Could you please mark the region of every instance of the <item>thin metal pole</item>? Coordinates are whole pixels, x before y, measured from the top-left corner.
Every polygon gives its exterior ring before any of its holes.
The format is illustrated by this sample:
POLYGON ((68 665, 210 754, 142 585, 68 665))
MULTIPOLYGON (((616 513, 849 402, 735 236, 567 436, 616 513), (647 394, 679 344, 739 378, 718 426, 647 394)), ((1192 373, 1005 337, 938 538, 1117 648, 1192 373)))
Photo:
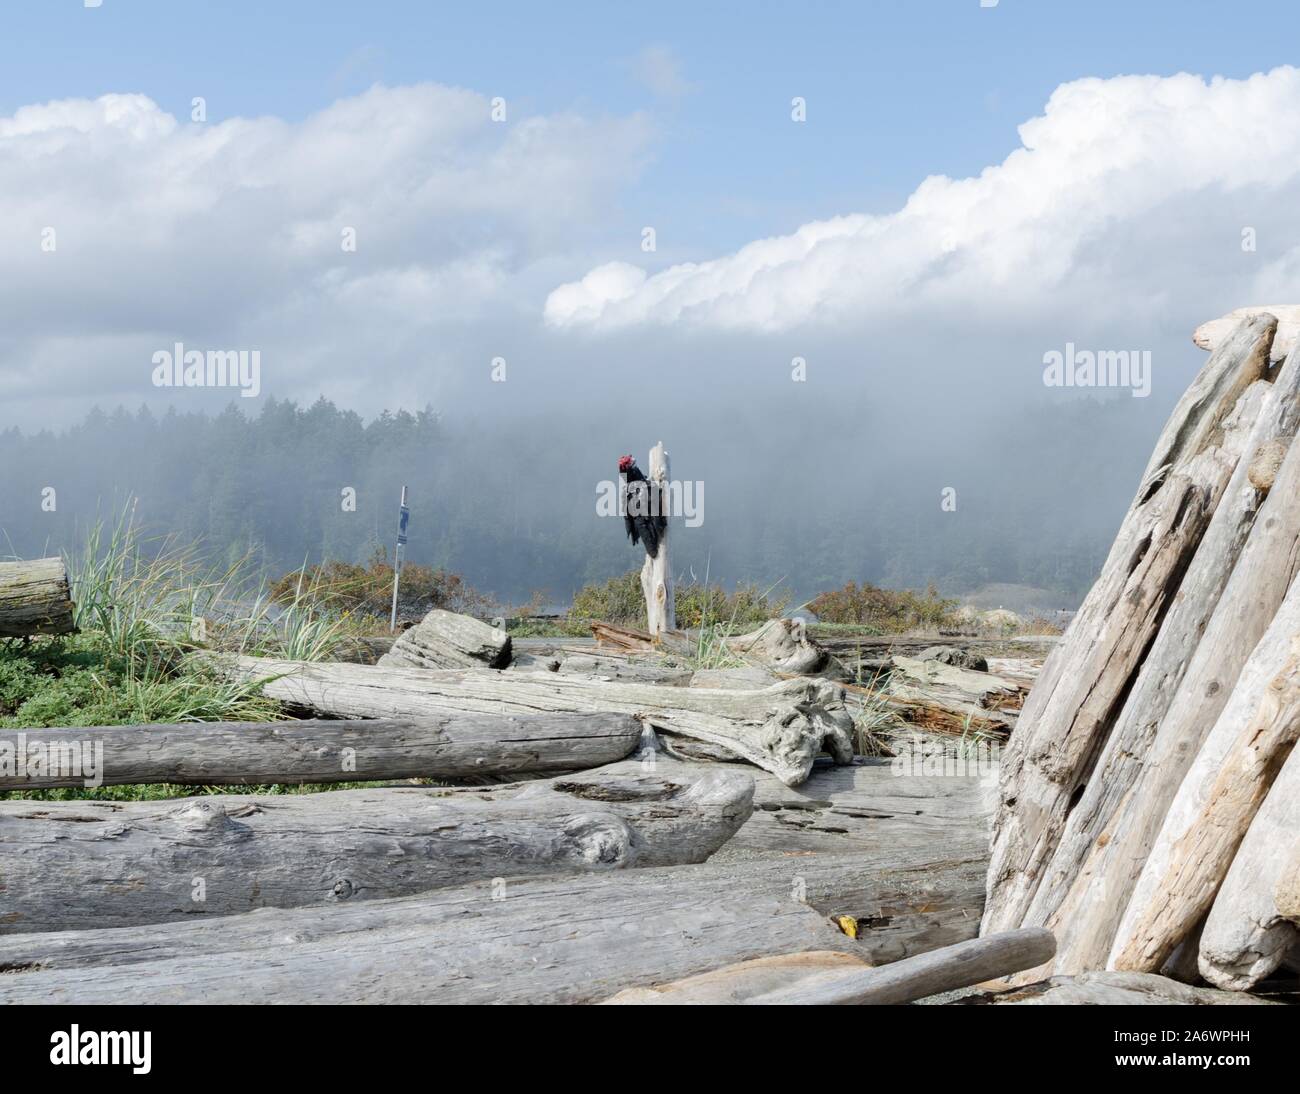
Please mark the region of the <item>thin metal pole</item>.
POLYGON ((390 618, 390 633, 394 632, 396 627, 399 582, 405 546, 407 538, 406 534, 407 522, 409 511, 407 507, 407 485, 402 485, 399 515, 399 529, 395 550, 394 573, 394 580, 390 618))

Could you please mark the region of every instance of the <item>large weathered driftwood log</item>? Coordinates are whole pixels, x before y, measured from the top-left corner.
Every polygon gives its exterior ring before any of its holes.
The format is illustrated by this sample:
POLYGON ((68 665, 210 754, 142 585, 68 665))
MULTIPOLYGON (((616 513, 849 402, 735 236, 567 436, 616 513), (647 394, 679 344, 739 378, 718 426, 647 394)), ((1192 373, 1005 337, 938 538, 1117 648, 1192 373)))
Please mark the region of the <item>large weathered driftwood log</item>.
MULTIPOLYGON (((966 891, 973 866, 930 853, 868 863, 859 855, 812 855, 781 859, 622 871, 612 874, 483 882, 396 900, 347 903, 331 908, 275 909, 137 928, 0 936, 0 1003, 464 1003, 577 1003, 603 1000, 623 989, 670 981, 753 958, 811 950, 842 950, 874 959, 873 942, 878 933, 889 935, 891 949, 917 953, 953 940, 960 919, 937 921, 930 907, 943 904, 954 885, 966 891), (855 942, 827 923, 827 914, 855 915, 864 928, 855 942)), ((974 933, 977 910, 967 910, 965 938, 974 933)))
POLYGON ((774 990, 747 1000, 752 1005, 895 1005, 947 991, 956 990, 1049 962, 1056 948, 1052 933, 1042 928, 1028 928, 969 940, 876 968, 846 970, 827 977, 774 990))
POLYGON ((38 560, 0 562, 0 638, 66 634, 73 632, 73 610, 66 567, 61 558, 47 558, 38 560))
POLYGON ((644 722, 668 733, 690 737, 729 751, 793 784, 806 779, 815 757, 825 749, 839 763, 852 762, 852 718, 845 707, 843 688, 821 679, 800 678, 755 691, 673 687, 595 680, 552 673, 497 673, 479 670, 437 671, 240 658, 214 661, 217 670, 244 681, 265 680, 264 694, 320 712, 348 717, 393 717, 452 711, 513 712, 579 712, 606 711, 638 714, 644 722))
POLYGON ((626 714, 513 714, 475 713, 429 713, 413 719, 340 720, 320 719, 266 723, 222 722, 14 730, 0 730, 0 790, 156 783, 199 785, 258 785, 276 783, 320 783, 410 778, 442 778, 588 769, 621 760, 633 751, 643 732, 640 723, 626 714))
POLYGON ((494 790, 382 789, 271 797, 217 796, 157 802, 0 802, 0 873, 8 898, 0 933, 131 925, 242 912, 261 907, 291 907, 390 897, 497 876, 583 871, 701 862, 718 849, 750 815, 754 781, 740 768, 704 768, 671 776, 588 773, 494 790))
POLYGON ((1238 849, 1216 898, 1200 938, 1198 966, 1202 976, 1223 989, 1248 990, 1274 972, 1300 937, 1300 751, 1294 747, 1238 849))
POLYGON ((1223 342, 1179 402, 1156 445, 1136 495, 1099 576, 1061 643, 1054 649, 1029 697, 1002 763, 1002 805, 996 815, 984 930, 990 933, 1018 926, 1025 918, 1069 810, 1091 770, 1243 450, 1254 422, 1239 421, 1230 429, 1227 422, 1247 389, 1265 375, 1276 321, 1270 316, 1247 320, 1223 342))
POLYGON ((1300 485, 1300 448, 1280 483, 1275 501, 1266 501, 1271 483, 1252 475, 1262 453, 1291 442, 1300 423, 1300 360, 1293 354, 1274 385, 1264 388, 1268 396, 1236 469, 1081 796, 1065 822, 1059 845, 1047 866, 1024 922, 1053 928, 1059 942, 1054 971, 1072 973, 1104 966, 1125 903, 1113 894, 1130 892, 1166 811, 1201 739, 1217 717, 1245 660, 1285 594, 1300 524, 1288 500, 1300 485))
POLYGON ((986 671, 979 671, 951 665, 938 660, 923 660, 895 655, 890 681, 890 692, 908 698, 928 698, 988 710, 1019 710, 1023 704, 1027 690, 1019 684, 986 671))
POLYGON ((1209 908, 1238 847, 1300 728, 1300 583, 1295 581, 1266 632, 1248 659, 1227 702, 1182 781, 1129 900, 1112 948, 1108 968, 1155 972, 1209 908))
POLYGON ((505 631, 469 616, 435 608, 424 616, 421 622, 401 634, 390 650, 378 660, 381 666, 445 669, 484 667, 501 669, 511 661, 511 638, 505 631))
POLYGON ((828 652, 809 637, 805 626, 790 619, 773 619, 750 633, 726 639, 724 645, 751 663, 788 675, 817 675, 827 670, 832 660, 828 652))
MULTIPOLYGON (((755 773, 755 813, 718 854, 859 853, 868 863, 906 852, 922 856, 938 848, 976 858, 986 857, 990 813, 996 784, 996 764, 988 763, 982 773, 974 762, 958 775, 955 765, 926 774, 919 758, 915 766, 898 760, 878 759, 841 767, 819 766, 805 783, 790 788, 766 772, 755 773)), ((968 894, 966 906, 980 905, 983 895, 968 894)))

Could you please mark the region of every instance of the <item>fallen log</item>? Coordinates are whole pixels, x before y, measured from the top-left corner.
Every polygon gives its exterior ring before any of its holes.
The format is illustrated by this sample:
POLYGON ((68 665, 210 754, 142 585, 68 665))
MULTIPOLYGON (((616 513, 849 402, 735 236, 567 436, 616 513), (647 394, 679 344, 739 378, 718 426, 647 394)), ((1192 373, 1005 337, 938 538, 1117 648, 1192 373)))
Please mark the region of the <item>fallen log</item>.
POLYGON ((380 789, 269 797, 219 796, 163 801, 0 802, 0 857, 9 910, 0 922, 0 933, 160 923, 185 918, 224 916, 264 907, 325 905, 403 895, 495 876, 584 871, 702 862, 720 847, 750 815, 754 781, 741 770, 709 768, 671 776, 587 773, 496 789, 380 789))
MULTIPOLYGON (((914 770, 898 760, 876 759, 841 767, 819 766, 805 783, 790 788, 765 771, 755 774, 754 813, 717 856, 802 853, 857 853, 870 863, 904 852, 921 857, 938 847, 982 860, 986 856, 990 815, 997 777, 995 764, 987 764, 982 772, 974 762, 959 774, 953 769, 924 774, 919 762, 914 770)), ((982 896, 972 893, 962 898, 967 907, 979 905, 982 896)), ((660 769, 670 774, 674 767, 660 769)))
POLYGON ((1293 748, 1238 849, 1212 907, 1200 940, 1198 963, 1200 974, 1218 987, 1239 991, 1250 990, 1279 968, 1290 950, 1300 941, 1300 749, 1293 748))
POLYGON ((66 567, 62 558, 47 558, 38 560, 0 562, 0 638, 68 634, 74 632, 73 609, 66 567))
POLYGON ((1300 448, 1279 482, 1275 501, 1268 501, 1270 484, 1256 483, 1250 474, 1261 453, 1280 441, 1290 443, 1300 425, 1300 360, 1293 357, 1273 385, 1238 465, 1097 762, 1062 828, 1059 843, 1048 864, 1023 922, 1049 926, 1058 936, 1058 953, 1052 971, 1070 974, 1104 966, 1125 905, 1110 894, 1130 893, 1171 802, 1201 740, 1221 711, 1244 661, 1275 613, 1294 570, 1300 520, 1290 512, 1292 491, 1300 488, 1300 448))
POLYGON ((845 706, 843 688, 828 681, 803 677, 753 691, 675 687, 595 680, 552 673, 498 673, 478 670, 436 671, 244 658, 212 658, 214 669, 232 679, 264 683, 263 694, 322 713, 345 717, 385 717, 421 715, 432 712, 617 712, 635 714, 652 727, 724 749, 794 785, 807 777, 816 756, 825 750, 839 763, 851 763, 853 721, 845 706))
POLYGON ((1001 764, 1002 805, 995 816, 988 896, 983 929, 989 934, 1023 924, 1073 802, 1084 786, 1232 474, 1255 423, 1233 413, 1249 388, 1265 375, 1276 321, 1268 315, 1244 321, 1220 346, 1180 400, 1163 431, 1100 574, 1059 645, 1054 648, 1028 698, 1001 764))
POLYGON ((679 654, 690 655, 696 652, 695 644, 685 632, 679 631, 664 632, 656 636, 647 632, 599 621, 593 621, 589 624, 599 649, 609 649, 627 652, 657 652, 666 651, 679 654))
POLYGON ((969 940, 876 968, 850 969, 809 982, 775 989, 745 1001, 757 1005, 894 1005, 969 986, 1049 962, 1056 948, 1052 933, 1042 928, 1028 928, 969 940))
POLYGON ((426 614, 420 623, 402 633, 388 652, 379 658, 378 664, 385 667, 405 667, 439 669, 472 668, 503 668, 511 661, 511 637, 502 629, 493 627, 473 617, 440 609, 434 609, 426 614))
MULTIPOLYGON (((610 874, 481 882, 407 898, 342 904, 331 908, 275 909, 150 926, 2 936, 0 942, 0 1003, 449 1003, 584 1003, 605 999, 624 989, 679 979, 749 959, 808 950, 840 950, 874 960, 875 940, 884 935, 892 952, 915 953, 952 941, 964 918, 930 912, 957 888, 966 891, 972 867, 932 851, 868 863, 859 855, 828 855, 624 871, 610 874), (831 913, 856 915, 863 928, 854 942, 826 921, 831 913)), ((979 906, 965 910, 965 938, 973 936, 979 906)))
POLYGON ((999 1005, 1090 1005, 1101 1006, 1160 1005, 1277 1005, 1273 1001, 1240 993, 1195 987, 1152 973, 1094 971, 1072 976, 1054 977, 1047 981, 995 996, 960 1002, 978 1002, 999 1005))
POLYGON ((650 987, 625 989, 600 1005, 729 1005, 742 1003, 771 990, 815 983, 841 975, 845 971, 872 967, 855 954, 827 950, 778 955, 747 960, 705 973, 650 987))
POLYGON ((890 680, 890 692, 906 698, 924 698, 987 710, 1019 710, 1022 706, 1028 689, 985 671, 979 671, 948 664, 938 660, 925 660, 896 656, 890 680))
POLYGON ((772 619, 751 633, 724 639, 724 645, 749 663, 786 675, 816 675, 833 668, 830 654, 809 637, 805 627, 790 619, 772 619))
POLYGON ((319 783, 414 778, 441 778, 589 769, 628 757, 639 742, 643 728, 630 714, 589 714, 430 713, 417 718, 361 720, 320 719, 266 723, 220 722, 12 730, 0 729, 0 791, 125 784, 247 785, 319 783))
POLYGON ((1108 968, 1156 972, 1182 939, 1207 912, 1241 842, 1280 765, 1300 733, 1300 581, 1296 581, 1243 668, 1220 715, 1203 742, 1170 807, 1130 897, 1111 950, 1108 968))
POLYGON ((604 651, 598 652, 584 651, 566 654, 556 670, 563 675, 577 675, 614 681, 655 684, 666 686, 689 686, 694 671, 690 666, 680 663, 670 663, 666 659, 604 651))

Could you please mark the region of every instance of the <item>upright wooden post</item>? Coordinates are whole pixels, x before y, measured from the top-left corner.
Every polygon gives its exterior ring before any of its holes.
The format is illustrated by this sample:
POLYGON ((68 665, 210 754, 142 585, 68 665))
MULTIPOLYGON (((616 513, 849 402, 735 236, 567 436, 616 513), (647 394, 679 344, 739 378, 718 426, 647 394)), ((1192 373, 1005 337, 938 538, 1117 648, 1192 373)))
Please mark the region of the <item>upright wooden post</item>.
MULTIPOLYGON (((641 582, 647 606, 647 631, 657 637, 668 631, 676 630, 675 606, 671 567, 669 561, 669 532, 664 528, 656 558, 646 557, 641 574, 641 582)), ((658 511, 668 515, 667 505, 670 479, 668 454, 661 441, 649 452, 648 477, 651 484, 651 498, 661 507, 658 511)))

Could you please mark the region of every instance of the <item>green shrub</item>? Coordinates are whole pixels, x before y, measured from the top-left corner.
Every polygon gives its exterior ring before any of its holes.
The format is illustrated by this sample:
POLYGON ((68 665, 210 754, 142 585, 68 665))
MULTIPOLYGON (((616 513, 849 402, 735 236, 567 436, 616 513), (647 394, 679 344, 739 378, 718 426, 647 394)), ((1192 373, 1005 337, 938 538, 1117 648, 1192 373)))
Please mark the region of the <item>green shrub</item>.
POLYGON ((886 590, 867 583, 850 582, 840 589, 822 593, 808 604, 808 608, 822 623, 849 624, 869 627, 884 633, 896 633, 917 628, 934 628, 950 623, 958 601, 941 597, 933 584, 920 594, 909 590, 886 590))

